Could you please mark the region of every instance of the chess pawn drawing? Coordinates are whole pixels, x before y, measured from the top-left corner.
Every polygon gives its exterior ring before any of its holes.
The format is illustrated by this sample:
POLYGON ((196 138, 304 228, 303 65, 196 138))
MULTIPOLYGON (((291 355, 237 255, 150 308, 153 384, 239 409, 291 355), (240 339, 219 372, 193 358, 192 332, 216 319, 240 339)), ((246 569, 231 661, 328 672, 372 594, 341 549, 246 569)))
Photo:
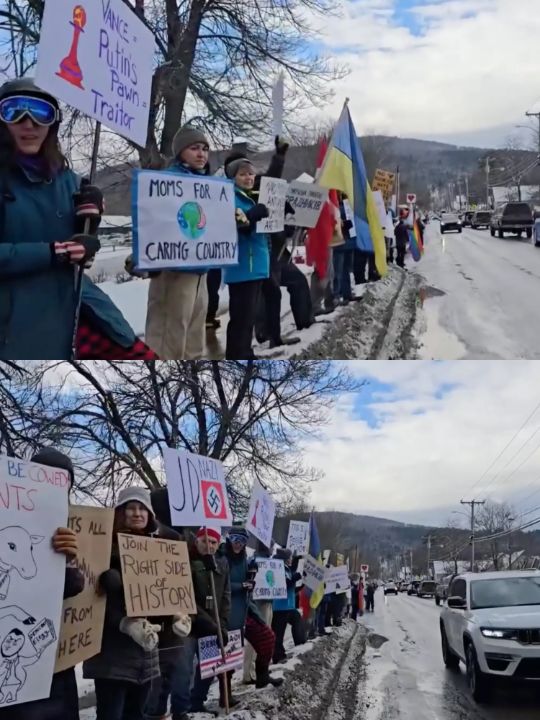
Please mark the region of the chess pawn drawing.
POLYGON ((70 22, 74 29, 72 42, 69 54, 61 61, 59 71, 55 74, 73 85, 81 89, 85 89, 82 83, 83 76, 78 59, 78 53, 80 36, 84 31, 87 19, 86 12, 83 6, 77 5, 73 11, 73 18, 70 22))

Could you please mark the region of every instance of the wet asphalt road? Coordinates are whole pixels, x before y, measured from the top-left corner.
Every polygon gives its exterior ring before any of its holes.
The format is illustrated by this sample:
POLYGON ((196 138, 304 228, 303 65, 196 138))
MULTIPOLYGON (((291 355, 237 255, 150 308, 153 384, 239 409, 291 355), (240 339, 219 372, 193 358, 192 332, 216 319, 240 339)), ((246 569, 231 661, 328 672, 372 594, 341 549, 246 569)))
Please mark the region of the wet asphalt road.
POLYGON ((540 686, 514 686, 497 690, 490 705, 476 705, 469 695, 463 664, 457 673, 445 669, 441 656, 439 626, 440 610, 432 599, 423 599, 405 594, 385 596, 380 588, 375 596, 375 612, 364 616, 363 621, 367 627, 389 639, 379 650, 368 649, 365 658, 365 676, 363 684, 365 691, 363 720, 538 720, 540 716, 540 686))

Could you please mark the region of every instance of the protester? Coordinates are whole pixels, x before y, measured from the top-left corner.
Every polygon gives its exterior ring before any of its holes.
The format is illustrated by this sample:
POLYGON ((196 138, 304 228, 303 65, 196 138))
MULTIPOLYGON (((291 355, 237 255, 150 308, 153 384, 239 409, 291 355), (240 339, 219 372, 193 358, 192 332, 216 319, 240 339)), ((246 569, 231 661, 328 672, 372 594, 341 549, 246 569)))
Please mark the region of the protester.
MULTIPOLYGON (((246 684, 254 684, 256 681, 255 664, 256 653, 251 643, 247 641, 244 648, 244 665, 243 682, 246 684)), ((256 600, 254 604, 258 614, 267 626, 271 627, 272 621, 273 604, 272 600, 256 600)), ((271 557, 271 552, 261 541, 257 540, 255 554, 248 564, 248 568, 252 573, 256 573, 257 569, 257 557, 262 559, 271 557)))
MULTIPOLYGON (((19 704, 12 707, 4 705, 0 711, 1 720, 79 720, 79 703, 75 669, 70 668, 53 675, 49 698, 19 704)), ((69 528, 58 528, 51 539, 53 550, 66 556, 66 566, 64 586, 64 599, 76 596, 84 589, 84 576, 76 565, 78 554, 78 542, 76 533, 69 528)), ((32 456, 31 461, 51 467, 64 469, 68 472, 70 480, 70 491, 74 482, 74 470, 72 462, 69 457, 53 448, 44 448, 32 456)))
POLYGON ((253 195, 256 173, 251 161, 246 158, 239 158, 235 160, 226 160, 225 169, 228 178, 233 179, 235 184, 236 213, 238 232, 238 265, 224 268, 224 280, 229 288, 229 321, 227 329, 226 359, 253 359, 254 354, 251 346, 256 318, 257 307, 263 280, 269 277, 269 265, 270 259, 267 234, 257 232, 256 227, 258 221, 268 217, 268 210, 265 205, 258 203, 253 195))
POLYGON ((351 585, 351 612, 350 617, 355 621, 357 620, 359 608, 359 601, 358 597, 359 585, 359 575, 356 573, 351 573, 350 577, 351 585))
POLYGON ((208 304, 206 319, 206 330, 216 330, 221 327, 221 321, 217 318, 217 314, 219 307, 219 289, 221 285, 222 277, 222 273, 221 268, 213 268, 208 271, 207 276, 208 304))
POLYGON ((373 581, 368 581, 366 587, 365 593, 366 601, 366 612, 374 612, 374 597, 376 588, 373 581))
POLYGON ((291 624, 293 635, 298 641, 297 645, 306 640, 302 639, 303 625, 303 620, 296 608, 295 592, 296 582, 302 578, 301 573, 297 572, 299 557, 293 558, 292 550, 284 548, 278 548, 274 555, 275 559, 284 560, 287 591, 287 597, 283 599, 277 599, 273 601, 273 611, 272 628, 276 637, 274 655, 273 659, 274 663, 280 663, 286 660, 286 654, 284 646, 284 637, 287 624, 291 624))
MULTIPOLYGON (((127 618, 118 542, 118 532, 147 537, 159 535, 159 527, 152 508, 149 491, 140 487, 131 487, 120 490, 115 510, 111 567, 100 576, 99 584, 107 599, 102 647, 100 653, 83 663, 83 677, 94 679, 97 705, 97 720, 143 720, 152 684, 160 675, 158 652, 159 632, 163 629, 157 618, 147 619, 143 617, 127 618)), ((174 616, 166 620, 172 624, 172 630, 182 637, 189 632, 190 625, 188 616, 174 616)))
POLYGON ((197 610, 197 614, 192 620, 192 630, 186 641, 186 649, 181 658, 181 663, 177 668, 177 673, 172 681, 171 694, 172 720, 188 720, 189 712, 207 712, 205 705, 212 678, 201 680, 198 653, 198 640, 203 637, 217 635, 216 609, 224 645, 228 643, 228 625, 231 606, 231 598, 229 572, 229 566, 226 558, 216 555, 221 539, 220 530, 202 527, 198 530, 194 543, 190 547, 190 559, 192 578, 197 610), (211 581, 213 575, 218 608, 214 608, 211 581), (197 665, 192 683, 194 661, 197 665))
POLYGON ((397 253, 396 262, 399 267, 405 268, 405 257, 409 241, 408 229, 402 217, 401 216, 395 228, 394 232, 396 240, 396 249, 397 253))
MULTIPOLYGON (((165 270, 152 276, 150 280, 146 325, 146 340, 162 359, 199 359, 204 355, 205 327, 208 304, 208 296, 206 268, 165 270)), ((209 154, 209 142, 206 136, 201 130, 185 125, 178 130, 173 139, 172 148, 173 160, 169 163, 168 171, 182 175, 205 176, 209 174, 208 158, 209 154)))
POLYGON ((350 301, 360 300, 361 298, 354 295, 351 284, 351 274, 353 271, 353 259, 356 246, 356 238, 350 235, 354 227, 353 222, 347 218, 344 202, 348 197, 340 192, 339 197, 341 221, 341 227, 344 243, 334 248, 333 255, 334 274, 333 281, 333 292, 335 304, 347 305, 350 301))

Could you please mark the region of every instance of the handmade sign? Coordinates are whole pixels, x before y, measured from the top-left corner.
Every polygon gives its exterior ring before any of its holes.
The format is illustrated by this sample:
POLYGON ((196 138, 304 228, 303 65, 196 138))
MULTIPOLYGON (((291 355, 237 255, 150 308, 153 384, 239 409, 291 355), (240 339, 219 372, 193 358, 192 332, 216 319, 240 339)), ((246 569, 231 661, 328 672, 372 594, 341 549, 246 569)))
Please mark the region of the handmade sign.
POLYGON ((275 513, 275 503, 271 496, 262 486, 257 479, 253 485, 248 514, 248 520, 246 524, 246 529, 258 539, 267 547, 270 548, 272 541, 272 535, 275 513))
POLYGON ((63 101, 101 122, 116 132, 142 146, 146 145, 148 128, 155 45, 154 35, 122 0, 105 0, 79 3, 75 0, 46 0, 41 26, 36 73, 36 84, 63 101))
POLYGON ((286 547, 298 555, 303 555, 307 554, 309 547, 309 522, 297 521, 291 520, 289 524, 289 529, 286 547))
POLYGON ((162 616, 178 614, 197 614, 187 547, 187 543, 183 542, 118 533, 118 540, 127 616, 131 617, 150 616, 162 616))
POLYGON ((394 188, 395 178, 395 173, 387 171, 381 169, 377 169, 374 176, 373 182, 371 187, 373 191, 380 190, 386 203, 390 202, 394 188))
POLYGON ((59 631, 65 577, 66 557, 52 549, 51 540, 57 528, 66 526, 68 515, 68 491, 71 481, 67 471, 0 455, 0 506, 1 510, 0 531, 0 716, 3 708, 48 697, 53 676, 59 631))
POLYGON ((64 600, 55 671, 58 672, 74 666, 100 652, 101 647, 106 604, 106 595, 96 593, 100 574, 110 568, 110 561, 114 513, 113 509, 88 506, 69 506, 68 526, 78 535, 79 554, 77 566, 84 576, 85 582, 84 590, 74 597, 64 600))
POLYGON ((314 228, 317 224, 323 207, 328 197, 328 189, 309 183, 294 181, 289 184, 287 194, 287 200, 295 211, 295 215, 287 215, 286 222, 287 225, 308 228, 314 228))
POLYGON ((321 584, 324 580, 325 569, 323 565, 310 555, 307 555, 304 559, 303 573, 304 575, 304 585, 314 592, 318 590, 321 584))
POLYGON ((381 191, 374 191, 373 196, 377 209, 380 221, 381 227, 385 230, 385 234, 387 234, 387 230, 386 226, 387 222, 387 213, 384 200, 381 191))
POLYGON ((257 558, 257 565, 258 569, 255 579, 255 587, 253 591, 253 600, 272 600, 287 597, 287 592, 284 563, 282 560, 257 558))
POLYGON ((325 593, 338 592, 345 592, 350 586, 350 581, 348 575, 348 571, 346 565, 342 565, 337 567, 332 566, 325 568, 324 580, 325 584, 325 593))
POLYGON ((225 649, 225 662, 223 659, 221 651, 218 644, 218 640, 217 636, 208 636, 199 639, 199 667, 202 680, 203 679, 216 676, 232 670, 241 669, 243 666, 244 650, 242 643, 241 630, 235 630, 228 633, 229 641, 225 649))
POLYGON ((258 202, 265 205, 269 212, 269 217, 258 222, 256 228, 257 232, 262 233, 273 233, 283 231, 285 220, 285 205, 288 188, 288 183, 284 180, 262 176, 261 181, 258 202))
POLYGON ((229 505, 223 471, 222 463, 212 458, 169 448, 163 448, 163 456, 167 482, 172 524, 180 526, 197 526, 209 524, 215 527, 232 526, 233 518, 229 505))
POLYGON ((177 269, 194 269, 238 264, 237 230, 235 216, 234 184, 228 179, 206 176, 184 175, 168 171, 136 170, 133 177, 132 207, 134 260, 138 268, 148 270, 177 269))

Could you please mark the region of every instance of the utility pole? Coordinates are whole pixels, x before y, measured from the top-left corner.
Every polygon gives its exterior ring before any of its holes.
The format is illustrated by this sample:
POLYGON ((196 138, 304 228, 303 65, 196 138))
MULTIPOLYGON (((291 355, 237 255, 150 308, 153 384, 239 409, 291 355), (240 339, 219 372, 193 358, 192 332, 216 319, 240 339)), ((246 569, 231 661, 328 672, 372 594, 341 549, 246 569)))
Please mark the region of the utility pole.
MULTIPOLYGON (((526 116, 529 117, 534 117, 537 119, 538 123, 538 153, 540 157, 540 112, 534 113, 526 112, 526 116)), ((540 185, 539 187, 539 202, 540 200, 540 185)))
POLYGON ((471 508, 471 572, 474 572, 475 552, 475 544, 474 546, 475 538, 474 532, 475 530, 475 508, 477 505, 481 505, 485 504, 485 501, 474 500, 468 501, 461 500, 461 505, 469 505, 471 508))
POLYGON ((486 198, 487 208, 489 211, 490 207, 490 162, 491 158, 487 157, 486 160, 486 198))
POLYGON ((409 552, 410 552, 410 578, 412 582, 413 574, 413 552, 412 547, 409 552))
POLYGON ((459 210, 462 211, 462 180, 461 176, 458 176, 457 182, 458 186, 459 200, 459 210))
POLYGON ((469 179, 468 174, 465 174, 466 197, 466 210, 468 211, 470 206, 469 201, 469 179))
MULTIPOLYGON (((427 576, 429 580, 431 577, 430 569, 431 557, 431 549, 432 535, 431 533, 429 534, 423 538, 426 542, 427 548, 427 576)), ((411 557, 412 555, 412 550, 411 552, 411 557)))

